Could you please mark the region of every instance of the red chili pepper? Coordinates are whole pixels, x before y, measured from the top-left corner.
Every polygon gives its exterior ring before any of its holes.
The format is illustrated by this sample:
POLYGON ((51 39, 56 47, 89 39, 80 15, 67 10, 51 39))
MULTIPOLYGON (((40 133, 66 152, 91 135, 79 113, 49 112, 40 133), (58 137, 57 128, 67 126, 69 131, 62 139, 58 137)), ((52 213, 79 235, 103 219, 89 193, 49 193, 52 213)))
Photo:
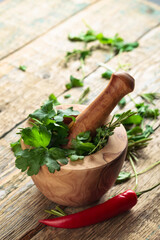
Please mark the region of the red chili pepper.
POLYGON ((87 226, 98 223, 116 216, 122 213, 131 209, 137 202, 137 196, 135 192, 131 190, 128 190, 116 196, 103 203, 87 209, 77 213, 65 216, 52 219, 47 219, 39 220, 39 222, 53 227, 62 228, 77 228, 87 226))

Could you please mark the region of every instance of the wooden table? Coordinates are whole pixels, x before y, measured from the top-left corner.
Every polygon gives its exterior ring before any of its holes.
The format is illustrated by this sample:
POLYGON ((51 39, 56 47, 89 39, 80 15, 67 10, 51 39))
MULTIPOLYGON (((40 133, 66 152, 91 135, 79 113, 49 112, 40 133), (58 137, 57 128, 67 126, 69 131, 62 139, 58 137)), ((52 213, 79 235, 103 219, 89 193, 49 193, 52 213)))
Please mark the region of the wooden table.
MULTIPOLYGON (((36 109, 48 98, 49 94, 54 93, 61 103, 71 103, 76 101, 86 87, 91 87, 86 104, 90 103, 104 88, 109 82, 100 77, 104 69, 97 64, 104 61, 108 67, 115 69, 129 65, 128 71, 136 80, 136 86, 134 92, 130 95, 138 102, 138 94, 146 92, 158 92, 160 88, 160 6, 145 0, 118 0, 82 0, 58 1, 6 0, 1 0, 0 5, 0 105, 0 195, 1 200, 0 209, 0 239, 8 240, 27 239, 38 240, 42 239, 73 240, 87 239, 130 240, 160 240, 160 228, 159 199, 160 187, 140 197, 138 204, 130 211, 112 219, 92 226, 73 230, 59 229, 44 226, 38 223, 38 219, 48 217, 44 210, 54 208, 56 204, 50 201, 40 193, 26 173, 21 173, 15 166, 15 158, 10 148, 10 143, 18 139, 17 133, 28 115, 36 109), (66 52, 74 49, 83 47, 83 43, 75 43, 68 41, 67 36, 70 32, 78 33, 86 29, 82 18, 98 32, 102 32, 109 37, 117 33, 129 42, 138 41, 140 46, 133 51, 110 57, 105 51, 98 50, 93 52, 92 56, 86 59, 84 87, 72 89, 66 92, 65 85, 68 81, 71 74, 77 77, 81 78, 81 71, 77 71, 78 61, 71 61, 65 69, 62 63, 66 52), (17 68, 21 65, 26 65, 28 69, 24 72, 17 68), (63 99, 66 93, 72 94, 70 99, 63 99)), ((160 141, 159 120, 154 125, 155 131, 147 148, 140 151, 139 161, 136 166, 138 172, 159 160, 160 152, 160 141)), ((139 176, 138 191, 148 188, 160 181, 159 167, 157 166, 147 173, 139 176)), ((135 186, 135 179, 133 178, 126 183, 114 187, 99 201, 103 203, 108 197, 135 186)), ((65 207, 67 214, 82 210, 83 208, 77 208, 65 207)), ((126 161, 122 169, 132 171, 130 164, 126 161)), ((128 103, 125 109, 132 108, 133 104, 128 98, 128 103)), ((156 107, 160 107, 160 101, 156 100, 156 107)), ((119 111, 118 107, 114 110, 119 111)))

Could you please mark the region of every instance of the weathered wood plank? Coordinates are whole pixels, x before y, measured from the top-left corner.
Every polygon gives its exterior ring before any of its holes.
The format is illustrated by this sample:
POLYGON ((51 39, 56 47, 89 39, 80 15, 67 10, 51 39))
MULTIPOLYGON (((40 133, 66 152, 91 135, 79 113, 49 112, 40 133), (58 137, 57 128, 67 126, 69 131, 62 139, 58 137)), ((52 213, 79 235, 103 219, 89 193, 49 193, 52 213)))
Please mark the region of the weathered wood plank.
MULTIPOLYGON (((54 203, 52 203, 43 196, 35 187, 29 177, 21 173, 16 169, 14 167, 14 158, 12 153, 9 148, 9 143, 16 140, 16 133, 17 129, 15 129, 3 139, 1 139, 1 167, 3 165, 1 194, 2 198, 1 205, 1 209, 2 213, 1 218, 1 225, 2 239, 16 239, 21 237, 26 233, 33 230, 33 235, 42 228, 37 226, 37 220, 48 215, 44 213, 44 209, 54 208, 54 203), (11 222, 5 231, 3 225, 10 218, 11 222), (8 165, 11 170, 13 166, 12 172, 8 172, 8 165), (20 233, 18 229, 22 229, 20 233)), ((151 235, 154 230, 157 237, 158 216, 157 214, 158 199, 158 188, 151 193, 145 196, 151 196, 148 198, 144 196, 139 201, 140 203, 133 210, 134 214, 129 213, 114 219, 104 223, 96 225, 92 227, 82 229, 70 230, 62 230, 49 228, 47 227, 32 239, 50 239, 54 238, 61 239, 72 236, 72 239, 78 237, 78 239, 86 238, 91 239, 102 239, 108 237, 108 239, 120 239, 123 230, 124 234, 123 239, 127 236, 131 239, 135 239, 136 230, 139 234, 139 239, 143 239, 151 235), (148 217, 148 222, 144 222, 147 215, 148 217), (153 210, 155 218, 152 218, 152 214, 153 210), (150 225, 146 228, 149 221, 150 225), (128 228, 125 227, 127 223, 128 228), (147 206, 151 206, 148 209, 147 206)), ((138 171, 144 169, 151 164, 159 160, 159 148, 158 144, 159 134, 159 129, 153 137, 153 139, 148 148, 143 151, 139 162, 137 168, 138 171)), ((148 75, 152 80, 152 89, 157 91, 157 83, 158 75, 156 74, 158 65, 154 64, 153 58, 151 60, 154 65, 155 66, 150 68, 143 77, 141 81, 137 81, 140 87, 140 90, 150 91, 151 89, 150 85, 147 85, 144 89, 142 82, 149 81, 148 75)), ((158 175, 159 169, 157 167, 147 174, 140 176, 139 185, 138 190, 144 189, 158 182, 158 175)), ((122 191, 128 188, 134 188, 134 178, 128 183, 114 187, 103 197, 102 201, 113 195, 122 191)), ((144 58, 139 63, 140 67, 136 67, 137 74, 141 75, 144 71, 142 65, 149 53, 145 54, 147 46, 146 48, 142 48, 143 53, 140 51, 136 53, 137 58, 135 60, 144 54, 144 58)), ((144 37, 144 42, 149 42, 150 34, 154 40, 157 36, 158 29, 154 29, 153 32, 144 37)), ((94 75, 99 74, 98 70, 85 80, 87 84, 88 79, 92 80, 89 85, 93 85, 94 81, 94 75)), ((72 208, 67 208, 67 212, 70 213, 76 210, 72 208)), ((129 164, 126 162, 124 168, 130 170, 129 164)), ((94 83, 97 89, 102 85, 99 83, 94 83)), ((105 80, 100 79, 101 83, 106 84, 105 80)), ((90 100, 96 96, 91 94, 90 100)), ((126 54, 123 54, 124 58, 125 60, 126 54)), ((145 65, 148 68, 149 63, 145 65)), ((94 87, 91 91, 94 93, 94 87)), ((127 54, 131 54, 135 53, 133 52, 127 54)), ((71 94, 78 94, 76 92, 71 94)), ((82 209, 80 207, 77 211, 82 209)), ((143 38, 141 42, 143 44, 143 38)), ((157 102, 157 108, 159 105, 157 102)))
MULTIPOLYGON (((32 239, 86 239, 132 239, 158 239, 159 233, 158 220, 159 192, 158 188, 140 198, 139 202, 132 212, 123 215, 104 223, 87 228, 72 230, 55 229, 47 227, 40 231, 44 227, 38 225, 37 220, 48 215, 44 213, 44 209, 54 208, 54 204, 45 198, 35 187, 29 177, 19 172, 14 166, 14 158, 12 153, 9 148, 9 143, 16 140, 16 133, 17 129, 12 130, 6 137, 0 140, 0 165, 2 168, 0 196, 2 200, 1 203, 1 213, 0 221, 1 235, 2 239, 18 239, 22 237, 22 239, 30 239, 34 236, 32 239), (28 234, 23 238, 22 236, 28 234), (37 235, 34 235, 39 231, 37 235)), ((130 72, 136 79, 136 88, 134 96, 141 91, 159 91, 159 58, 158 53, 159 45, 159 27, 144 36, 140 42, 140 48, 130 53, 124 54, 111 60, 108 65, 116 69, 118 61, 125 63, 131 63, 132 68, 130 72)), ((159 159, 159 128, 153 136, 153 139, 147 148, 140 153, 141 157, 137 167, 138 172, 159 159)), ((91 86, 91 93, 89 96, 89 103, 100 92, 107 82, 99 77, 104 70, 100 67, 96 72, 85 79, 85 86, 91 86)), ((38 67, 34 76, 32 70, 25 78, 24 84, 26 85, 26 95, 32 97, 35 93, 35 89, 38 91, 40 87, 53 86, 53 79, 48 82, 36 88, 40 81, 39 73, 40 67, 38 67), (31 79, 37 81, 31 91, 32 93, 28 92, 29 87, 32 83, 31 79), (31 77, 27 84, 27 76, 31 77)), ((147 174, 139 176, 139 184, 138 191, 147 188, 158 182, 159 172, 159 168, 157 167, 147 174)), ((9 82, 5 82, 7 78, 1 78, 4 80, 6 89, 10 89, 10 93, 13 91, 12 99, 8 101, 14 101, 12 111, 8 110, 8 116, 17 110, 14 105, 24 94, 24 91, 17 96, 14 91, 19 86, 17 82, 16 88, 11 89, 9 82)), ((126 184, 114 187, 103 197, 102 201, 114 194, 121 192, 129 187, 134 188, 134 178, 126 184)), ((2 70, 5 75, 11 66, 13 77, 10 82, 16 80, 20 81, 16 72, 12 65, 16 59, 15 53, 13 57, 7 59, 11 60, 10 65, 3 61, 2 65, 7 68, 2 70)), ((28 102, 33 105, 33 109, 37 108, 50 92, 47 90, 45 93, 41 91, 37 94, 42 95, 42 100, 39 100, 38 95, 36 100, 28 102)), ((22 109, 18 112, 23 114, 21 120, 28 114, 22 112, 26 106, 25 101, 20 101, 17 106, 22 109), (19 104, 25 104, 22 106, 19 104)), ((56 67, 54 60, 48 64, 45 65, 46 58, 42 64, 47 73, 48 67, 56 67)), ((73 89, 71 92, 75 101, 75 96, 80 95, 82 89, 73 89)), ((74 208, 67 208, 67 213, 75 212, 74 208)), ((125 163, 124 169, 131 170, 128 163, 125 163)), ((10 126, 18 122, 16 118, 10 126)), ((28 113, 32 110, 28 104, 28 113)), ((93 68, 89 67, 89 71, 95 68, 95 63, 93 68)), ((63 92, 62 90, 57 90, 59 94, 63 92)), ((7 110, 7 104, 2 106, 7 110)), ((158 100, 156 106, 160 106, 158 100)), ((64 101, 63 96, 59 99, 64 101)), ((100 60, 103 61, 102 54, 100 60)), ((22 85, 20 89, 25 89, 22 85)), ((25 75, 23 72, 18 73, 25 75)), ((82 210, 80 207, 77 211, 82 210)), ((60 86, 64 86, 62 82, 60 86)))
MULTIPOLYGON (((81 73, 76 71, 78 64, 77 62, 69 64, 69 68, 62 68, 60 61, 64 58, 65 52, 84 45, 80 43, 72 43, 67 40, 67 34, 72 31, 78 33, 81 29, 85 29, 81 20, 84 19, 98 32, 104 32, 105 35, 113 36, 118 30, 119 34, 123 36, 126 41, 134 41, 150 29, 157 25, 159 19, 158 10, 153 8, 149 11, 150 7, 147 5, 138 1, 131 1, 119 0, 115 5, 113 0, 106 1, 102 0, 94 5, 73 17, 30 44, 7 58, 0 63, 1 81, 0 110, 0 120, 3 126, 0 130, 0 136, 11 129, 14 125, 22 120, 32 111, 39 106, 39 103, 44 101, 49 94, 53 92, 58 95, 65 91, 65 83, 68 82, 70 74, 81 77, 81 73), (22 72, 18 70, 18 66, 23 64, 27 66, 27 72, 22 72), (11 117, 9 119, 8 117, 9 112, 11 117), (123 11, 121 10, 123 4, 123 11), (77 24, 79 27, 77 30, 77 24)), ((96 68, 99 61, 105 61, 108 56, 104 51, 99 51, 94 53, 92 57, 87 60, 85 72, 88 74, 96 68)))
POLYGON ((46 1, 41 0, 36 2, 31 0, 20 0, 22 1, 17 0, 13 1, 10 0, 0 3, 0 37, 1 35, 0 42, 0 59, 1 59, 32 41, 41 35, 45 33, 55 26, 69 17, 73 15, 95 2, 94 0, 81 0, 77 1, 73 0, 67 1, 54 1, 50 0, 46 1))

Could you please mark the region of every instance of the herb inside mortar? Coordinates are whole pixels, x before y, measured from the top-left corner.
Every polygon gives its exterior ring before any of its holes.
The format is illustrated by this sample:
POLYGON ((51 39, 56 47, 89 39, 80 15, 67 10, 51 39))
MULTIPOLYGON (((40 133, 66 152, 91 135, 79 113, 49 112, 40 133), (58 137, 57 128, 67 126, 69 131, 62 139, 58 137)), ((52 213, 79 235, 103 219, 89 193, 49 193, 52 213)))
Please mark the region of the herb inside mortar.
POLYGON ((51 173, 55 173, 55 170, 59 171, 62 165, 67 164, 69 159, 72 161, 75 161, 81 159, 85 156, 96 152, 103 148, 107 143, 109 137, 113 134, 116 127, 120 126, 121 122, 126 120, 129 117, 134 115, 135 113, 130 111, 130 110, 124 113, 118 118, 114 121, 114 116, 110 123, 97 129, 94 137, 92 137, 89 131, 79 134, 76 138, 72 140, 72 144, 71 149, 65 149, 61 146, 66 145, 68 141, 67 137, 69 132, 68 124, 65 124, 65 120, 70 118, 71 121, 75 121, 75 117, 80 113, 76 111, 71 107, 65 110, 55 108, 59 103, 53 94, 49 96, 49 100, 45 102, 42 106, 33 113, 29 115, 31 127, 23 128, 20 131, 20 139, 16 142, 11 144, 12 149, 16 157, 15 164, 17 168, 21 169, 22 172, 27 171, 28 176, 31 176, 38 173, 41 166, 46 165, 51 173), (25 144, 31 147, 22 151, 20 141, 24 141, 25 144))

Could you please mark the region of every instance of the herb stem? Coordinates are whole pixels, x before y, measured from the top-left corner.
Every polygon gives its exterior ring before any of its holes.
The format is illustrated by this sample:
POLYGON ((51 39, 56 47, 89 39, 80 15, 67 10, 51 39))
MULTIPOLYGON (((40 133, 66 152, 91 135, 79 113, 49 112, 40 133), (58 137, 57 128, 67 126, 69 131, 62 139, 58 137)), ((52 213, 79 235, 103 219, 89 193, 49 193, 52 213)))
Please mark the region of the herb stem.
POLYGON ((46 210, 44 211, 50 214, 54 214, 53 215, 61 217, 65 215, 63 214, 58 211, 52 209, 50 210, 46 210))
MULTIPOLYGON (((160 164, 160 161, 159 161, 155 163, 150 166, 142 171, 138 173, 137 174, 137 175, 141 175, 141 174, 145 173, 150 170, 156 166, 160 164)), ((132 178, 136 176, 136 175, 135 174, 130 177, 132 178)))
POLYGON ((152 190, 158 186, 160 185, 160 181, 159 183, 150 188, 140 192, 136 192, 137 197, 141 196, 142 194, 148 192, 152 190))
POLYGON ((135 184, 134 190, 134 192, 138 185, 138 175, 133 161, 131 155, 128 156, 128 157, 132 167, 135 174, 136 182, 136 186, 135 184))
POLYGON ((128 95, 132 102, 136 105, 136 103, 134 99, 132 98, 130 94, 128 94, 128 95))
POLYGON ((58 206, 56 206, 55 209, 61 213, 62 215, 63 213, 63 217, 64 216, 68 215, 58 206))
POLYGON ((83 81, 85 77, 84 64, 84 59, 82 58, 80 58, 80 63, 81 63, 80 67, 82 71, 82 81, 83 81))

